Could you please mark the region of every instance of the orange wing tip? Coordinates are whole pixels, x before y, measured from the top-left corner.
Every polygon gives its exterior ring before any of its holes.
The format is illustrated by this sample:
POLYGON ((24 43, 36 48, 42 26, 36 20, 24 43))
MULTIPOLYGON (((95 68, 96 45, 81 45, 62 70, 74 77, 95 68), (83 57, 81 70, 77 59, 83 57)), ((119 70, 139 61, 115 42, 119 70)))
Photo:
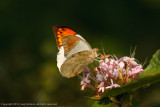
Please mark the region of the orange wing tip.
POLYGON ((67 27, 63 26, 54 26, 52 27, 56 38, 58 48, 60 48, 63 44, 61 39, 67 36, 75 36, 77 33, 71 29, 67 27))

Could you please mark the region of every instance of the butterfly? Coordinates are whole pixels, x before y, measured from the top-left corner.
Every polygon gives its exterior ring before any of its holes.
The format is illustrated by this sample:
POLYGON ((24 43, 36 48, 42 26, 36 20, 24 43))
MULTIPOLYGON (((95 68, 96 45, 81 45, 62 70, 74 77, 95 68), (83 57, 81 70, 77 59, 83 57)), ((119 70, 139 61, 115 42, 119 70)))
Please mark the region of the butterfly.
POLYGON ((97 53, 98 49, 96 48, 92 49, 89 43, 81 36, 73 30, 67 27, 63 26, 53 26, 53 29, 59 51, 57 55, 57 66, 59 70, 61 75, 64 77, 69 78, 73 77, 78 74, 82 72, 90 63, 92 63, 97 56, 97 53))

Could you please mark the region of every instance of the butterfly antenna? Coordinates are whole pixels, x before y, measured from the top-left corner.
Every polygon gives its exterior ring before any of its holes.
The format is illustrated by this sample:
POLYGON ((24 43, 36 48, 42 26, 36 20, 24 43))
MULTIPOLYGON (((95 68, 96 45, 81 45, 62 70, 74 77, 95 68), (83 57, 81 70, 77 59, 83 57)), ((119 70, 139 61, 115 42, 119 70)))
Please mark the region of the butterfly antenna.
POLYGON ((112 57, 117 60, 118 60, 117 56, 114 54, 113 53, 112 57))
POLYGON ((135 45, 135 49, 134 47, 132 54, 131 52, 131 58, 133 58, 135 56, 136 46, 135 45))
POLYGON ((102 41, 101 40, 102 51, 103 49, 103 54, 106 55, 104 49, 102 41))
POLYGON ((143 64, 141 65, 143 66, 147 63, 148 63, 147 59, 148 61, 148 58, 145 58, 145 60, 143 64))
POLYGON ((130 56, 131 58, 132 50, 132 46, 130 46, 130 56))

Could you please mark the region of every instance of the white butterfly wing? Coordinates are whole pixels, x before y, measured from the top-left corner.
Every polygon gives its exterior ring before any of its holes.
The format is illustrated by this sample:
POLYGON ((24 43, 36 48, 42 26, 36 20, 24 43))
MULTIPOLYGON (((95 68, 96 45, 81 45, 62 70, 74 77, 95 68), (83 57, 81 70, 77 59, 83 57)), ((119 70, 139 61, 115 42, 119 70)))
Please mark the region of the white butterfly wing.
POLYGON ((64 55, 64 48, 65 47, 61 46, 57 55, 57 66, 60 72, 61 72, 61 68, 60 70, 61 66, 66 59, 66 57, 64 55))

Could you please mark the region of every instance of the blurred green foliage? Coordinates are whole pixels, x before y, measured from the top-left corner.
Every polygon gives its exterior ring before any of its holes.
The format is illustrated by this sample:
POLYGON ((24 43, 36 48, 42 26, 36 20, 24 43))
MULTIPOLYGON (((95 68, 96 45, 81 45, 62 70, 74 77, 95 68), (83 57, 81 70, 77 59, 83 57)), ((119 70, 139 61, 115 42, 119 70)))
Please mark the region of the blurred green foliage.
MULTIPOLYGON (((0 82, 1 86, 0 91, 0 103, 9 102, 23 102, 58 103, 58 105, 69 106, 76 106, 78 107, 91 105, 94 102, 87 97, 94 94, 89 90, 82 92, 80 89, 80 80, 76 77, 69 79, 64 78, 60 75, 56 65, 56 55, 58 51, 54 35, 52 31, 52 25, 62 25, 70 27, 74 29, 79 33, 90 43, 92 47, 98 47, 102 53, 101 41, 106 53, 110 54, 114 54, 120 57, 127 55, 129 56, 131 47, 133 48, 137 46, 136 54, 135 58, 139 60, 142 64, 146 58, 150 59, 155 51, 160 48, 160 2, 157 0, 137 0, 131 1, 126 0, 122 1, 116 0, 113 1, 109 0, 86 1, 82 0, 47 0, 43 1, 39 0, 1 0, 0 3, 0 72, 0 82)), ((160 93, 160 85, 156 83, 145 89, 137 91, 137 101, 142 100, 141 105, 145 105, 152 104, 159 101, 160 93), (158 97, 151 98, 152 93, 158 97), (141 91, 146 93, 142 95, 141 91)))

